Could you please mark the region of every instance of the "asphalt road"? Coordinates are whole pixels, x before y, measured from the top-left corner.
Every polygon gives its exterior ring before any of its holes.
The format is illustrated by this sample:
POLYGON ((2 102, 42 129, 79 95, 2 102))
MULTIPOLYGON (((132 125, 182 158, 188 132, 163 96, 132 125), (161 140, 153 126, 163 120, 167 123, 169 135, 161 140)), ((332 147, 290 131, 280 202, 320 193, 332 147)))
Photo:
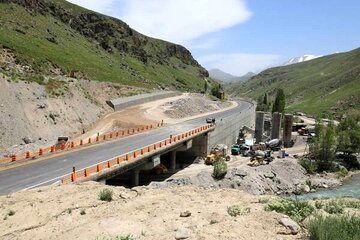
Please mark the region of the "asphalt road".
POLYGON ((66 153, 60 156, 55 156, 49 159, 32 163, 7 170, 0 171, 0 195, 5 195, 14 192, 39 186, 51 184, 61 180, 63 176, 70 173, 73 166, 77 169, 82 169, 98 163, 132 151, 166 139, 171 135, 175 135, 195 128, 206 124, 205 118, 210 117, 214 117, 219 121, 235 114, 249 110, 251 104, 243 101, 239 101, 239 105, 232 109, 220 113, 210 114, 205 117, 201 117, 176 124, 167 126, 137 135, 101 144, 88 148, 72 152, 66 153))

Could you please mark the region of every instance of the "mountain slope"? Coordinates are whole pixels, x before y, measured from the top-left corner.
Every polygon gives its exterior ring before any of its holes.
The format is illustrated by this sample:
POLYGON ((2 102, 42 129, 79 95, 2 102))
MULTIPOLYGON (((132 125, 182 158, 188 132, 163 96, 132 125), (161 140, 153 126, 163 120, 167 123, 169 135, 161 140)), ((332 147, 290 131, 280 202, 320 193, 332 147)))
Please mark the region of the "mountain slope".
POLYGON ((216 80, 218 80, 222 82, 228 82, 235 78, 236 78, 236 77, 219 69, 215 69, 217 68, 209 70, 209 73, 210 77, 216 80))
POLYGON ((203 78, 208 76, 208 72, 198 64, 189 51, 182 46, 147 37, 133 30, 125 22, 93 12, 69 3, 63 0, 56 1, 46 0, 0 0, 0 47, 9 48, 16 54, 17 60, 32 66, 34 72, 28 72, 24 78, 30 79, 39 79, 43 75, 49 74, 53 68, 59 68, 63 74, 71 75, 76 74, 91 80, 110 81, 129 85, 142 86, 150 88, 174 88, 188 90, 198 90, 203 88, 203 78))
POLYGON ((329 114, 338 116, 352 109, 360 110, 360 48, 351 51, 344 53, 330 55, 301 63, 287 66, 272 68, 264 71, 242 84, 238 84, 229 89, 233 94, 249 97, 256 99, 266 92, 273 98, 277 88, 284 88, 287 99, 287 111, 302 111, 316 115, 324 115, 329 114))

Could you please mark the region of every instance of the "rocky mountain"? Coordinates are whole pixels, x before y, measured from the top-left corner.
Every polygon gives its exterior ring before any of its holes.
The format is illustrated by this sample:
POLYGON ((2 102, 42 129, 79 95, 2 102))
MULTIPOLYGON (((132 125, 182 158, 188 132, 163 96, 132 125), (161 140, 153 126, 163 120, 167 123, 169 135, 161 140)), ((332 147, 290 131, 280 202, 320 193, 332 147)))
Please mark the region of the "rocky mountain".
POLYGON ((242 76, 235 76, 231 74, 225 72, 219 69, 210 69, 209 72, 210 77, 220 82, 225 83, 237 82, 241 81, 245 81, 249 79, 256 74, 252 72, 250 72, 242 76))
POLYGON ((292 58, 288 61, 283 64, 284 66, 294 64, 303 62, 315 59, 316 58, 320 57, 322 56, 310 55, 304 55, 299 57, 293 58, 292 58))
POLYGON ((52 1, 48 0, 0 0, 0 48, 9 49, 16 55, 17 60, 32 67, 33 72, 25 72, 22 78, 31 79, 42 79, 44 75, 51 74, 55 68, 63 75, 75 76, 91 80, 108 81, 129 85, 151 88, 165 88, 189 90, 199 90, 203 88, 204 77, 208 77, 208 72, 194 59, 189 51, 182 46, 145 36, 132 29, 125 22, 77 6, 63 0, 52 1))
POLYGON ((285 92, 287 100, 287 111, 300 111, 315 115, 331 117, 336 118, 349 111, 359 111, 360 107, 360 48, 348 52, 329 55, 300 63, 267 69, 244 83, 238 83, 227 90, 236 95, 244 97, 249 97, 255 100, 266 92, 273 99, 277 88, 283 88, 285 92))
POLYGON ((210 77, 216 80, 223 82, 228 82, 237 77, 216 68, 214 69, 209 70, 209 73, 210 77))

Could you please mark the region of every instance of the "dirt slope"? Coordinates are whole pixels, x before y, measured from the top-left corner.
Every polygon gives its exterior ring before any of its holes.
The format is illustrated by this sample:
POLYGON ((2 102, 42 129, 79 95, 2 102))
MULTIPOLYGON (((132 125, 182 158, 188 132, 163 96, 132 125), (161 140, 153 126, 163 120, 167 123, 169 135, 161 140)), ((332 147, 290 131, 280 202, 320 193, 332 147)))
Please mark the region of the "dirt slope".
POLYGON ((98 200, 98 193, 107 186, 91 182, 80 185, 72 185, 49 187, 19 193, 6 197, 0 197, 0 215, 5 216, 10 209, 16 213, 12 216, 8 216, 6 220, 0 218, 0 238, 5 240, 12 239, 32 240, 41 239, 93 239, 104 236, 116 236, 130 234, 134 235, 137 239, 149 239, 164 240, 174 239, 175 231, 180 228, 187 228, 190 232, 190 239, 218 240, 225 239, 299 239, 295 236, 278 234, 287 230, 277 222, 283 215, 271 212, 264 212, 262 204, 258 203, 258 197, 250 195, 238 190, 220 189, 215 190, 199 188, 191 186, 161 189, 142 187, 131 190, 118 187, 110 187, 114 192, 114 200, 109 203, 98 200), (238 203, 245 208, 250 208, 250 213, 243 216, 231 217, 227 212, 227 207, 238 203), (191 217, 180 217, 180 213, 189 210, 191 217), (79 214, 83 208, 85 215, 79 214))

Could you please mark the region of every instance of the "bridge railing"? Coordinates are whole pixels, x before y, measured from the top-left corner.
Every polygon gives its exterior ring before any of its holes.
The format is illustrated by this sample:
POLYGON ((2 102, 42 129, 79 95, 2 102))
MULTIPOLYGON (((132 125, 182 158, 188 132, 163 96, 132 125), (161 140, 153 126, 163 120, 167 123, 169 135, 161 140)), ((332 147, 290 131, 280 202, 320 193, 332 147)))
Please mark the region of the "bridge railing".
POLYGON ((131 128, 123 130, 110 132, 93 137, 88 137, 90 138, 83 139, 76 141, 69 141, 65 144, 60 144, 47 147, 42 147, 35 151, 27 151, 23 153, 19 154, 14 154, 7 158, 0 158, 0 163, 9 163, 18 161, 23 160, 28 160, 43 157, 48 155, 80 148, 83 147, 88 146, 102 142, 122 138, 158 128, 164 126, 164 122, 163 121, 153 124, 147 125, 143 125, 135 128, 131 128))
POLYGON ((73 169, 72 173, 70 173, 62 178, 62 183, 65 184, 72 183, 80 181, 85 181, 87 180, 96 174, 100 174, 104 171, 111 171, 112 168, 117 167, 128 164, 142 158, 146 155, 150 155, 155 152, 161 150, 168 148, 177 144, 182 141, 190 139, 197 135, 207 132, 212 129, 214 129, 214 125, 210 124, 205 125, 180 134, 173 136, 170 138, 152 144, 140 149, 137 149, 131 152, 110 159, 80 170, 73 169))

